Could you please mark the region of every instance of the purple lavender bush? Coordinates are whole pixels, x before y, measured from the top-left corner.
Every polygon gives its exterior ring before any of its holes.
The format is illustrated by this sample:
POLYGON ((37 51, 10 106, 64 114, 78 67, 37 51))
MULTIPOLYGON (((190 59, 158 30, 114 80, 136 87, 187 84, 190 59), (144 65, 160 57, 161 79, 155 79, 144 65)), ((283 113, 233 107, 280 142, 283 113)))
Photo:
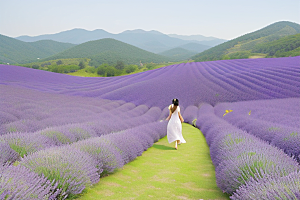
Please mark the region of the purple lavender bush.
POLYGON ((184 117, 185 122, 194 125, 192 126, 196 126, 197 115, 198 111, 198 107, 194 106, 188 106, 184 111, 182 115, 183 119, 184 117))
POLYGON ((118 150, 118 147, 104 136, 100 137, 98 137, 92 138, 78 142, 74 143, 72 147, 80 150, 90 155, 97 163, 96 167, 100 170, 98 174, 104 175, 110 173, 112 173, 115 169, 120 168, 124 165, 124 161, 122 159, 121 154, 118 150))
POLYGON ((300 129, 290 128, 285 128, 278 133, 276 133, 271 142, 271 144, 281 149, 283 149, 286 154, 296 159, 300 164, 300 129))
POLYGON ((268 177, 268 176, 257 181, 253 179, 246 184, 240 187, 230 198, 233 200, 256 199, 283 199, 296 200, 300 199, 300 172, 294 172, 286 176, 278 178, 279 177, 268 177))
POLYGON ((229 103, 222 103, 217 105, 214 110, 219 117, 257 137, 262 139, 277 147, 284 150, 285 153, 299 161, 298 157, 300 154, 300 126, 298 122, 300 121, 300 98, 288 98, 286 99, 263 100, 257 101, 253 101, 229 103), (223 115, 228 108, 234 110, 224 116, 223 115))
MULTIPOLYGON (((102 169, 97 168, 97 163, 94 160, 94 159, 87 154, 75 148, 71 148, 70 146, 66 146, 62 147, 58 147, 50 148, 45 150, 41 150, 25 157, 20 161, 20 165, 25 167, 31 171, 41 176, 45 176, 49 181, 55 181, 58 183, 57 188, 61 190, 61 193, 59 194, 59 198, 62 198, 66 195, 70 196, 80 194, 85 188, 90 186, 98 182, 100 177, 98 172, 102 169)), ((98 166, 100 168, 103 166, 98 166)))
POLYGON ((0 166, 0 199, 24 199, 28 200, 33 199, 47 200, 51 199, 52 200, 57 199, 57 194, 61 194, 62 199, 66 198, 60 189, 56 189, 58 184, 53 181, 51 182, 46 178, 42 174, 41 176, 31 171, 27 168, 23 166, 19 165, 17 166, 0 166))
POLYGON ((9 165, 14 163, 15 161, 19 160, 20 156, 17 152, 12 149, 11 148, 7 143, 1 142, 0 143, 0 153, 1 151, 0 158, 0 166, 9 165))
POLYGON ((267 145, 264 147, 261 145, 252 145, 252 149, 249 149, 242 151, 242 147, 236 149, 237 151, 233 153, 232 158, 228 158, 220 163, 216 168, 216 175, 217 183, 218 187, 227 193, 231 194, 235 191, 242 185, 243 185, 252 178, 257 181, 265 176, 269 176, 278 178, 281 177, 286 176, 295 171, 299 171, 300 168, 296 161, 289 157, 281 151, 277 149, 267 145), (241 152, 237 153, 238 149, 241 152))
POLYGON ((69 144, 86 139, 90 138, 91 137, 96 137, 97 135, 95 131, 87 125, 85 124, 67 124, 69 125, 65 125, 56 127, 47 128, 37 132, 36 134, 44 136, 50 139, 56 146, 60 146, 65 144, 69 144))
POLYGON ((296 171, 300 171, 300 167, 298 163, 279 149, 270 145, 257 137, 250 135, 246 132, 239 129, 213 114, 213 110, 209 105, 205 104, 199 110, 198 119, 207 118, 204 123, 200 121, 200 126, 204 127, 206 132, 204 134, 209 144, 211 157, 216 169, 216 178, 218 187, 228 194, 233 194, 240 186, 244 185, 249 181, 253 179, 257 181, 266 176, 275 177, 284 177, 296 171), (205 122, 210 125, 205 126, 205 122), (214 125, 211 125, 212 121, 214 125), (203 111, 203 117, 202 114, 202 109, 203 111))
POLYGON ((3 143, 9 145, 9 147, 17 153, 21 157, 22 157, 31 153, 44 149, 49 148, 55 145, 50 139, 42 135, 37 134, 19 133, 9 133, 11 134, 7 134, 0 136, 0 143, 3 143))

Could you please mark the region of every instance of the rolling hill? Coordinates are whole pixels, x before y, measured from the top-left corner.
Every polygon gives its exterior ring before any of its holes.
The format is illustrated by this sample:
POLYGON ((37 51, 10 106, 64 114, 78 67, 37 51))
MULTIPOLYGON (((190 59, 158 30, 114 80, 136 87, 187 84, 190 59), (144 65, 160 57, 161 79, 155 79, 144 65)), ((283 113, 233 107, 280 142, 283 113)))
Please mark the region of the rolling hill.
POLYGON ((272 57, 273 56, 277 57, 296 56, 300 55, 300 33, 294 35, 286 36, 277 40, 257 45, 253 48, 252 52, 258 53, 262 53, 267 54, 268 57, 272 57))
POLYGON ((208 49, 212 47, 210 46, 209 46, 201 44, 193 43, 192 42, 190 43, 179 46, 180 48, 184 48, 184 49, 198 53, 203 52, 203 51, 208 49))
POLYGON ((74 44, 55 42, 57 41, 45 40, 34 42, 23 42, 16 39, 12 38, 2 35, 0 35, 0 62, 13 64, 20 63, 32 62, 37 60, 37 58, 41 58, 39 59, 45 58, 65 50, 74 46, 76 46, 74 44))
POLYGON ((114 64, 118 61, 122 61, 126 64, 137 64, 146 62, 152 62, 156 63, 165 62, 169 61, 171 59, 160 55, 159 55, 143 50, 131 45, 118 41, 114 39, 106 38, 108 39, 102 39, 94 41, 87 42, 76 46, 69 49, 65 51, 49 57, 43 60, 51 60, 69 58, 90 58, 91 60, 90 65, 97 66, 103 63, 114 64))
MULTIPOLYGON (((60 42, 66 42, 76 44, 81 44, 90 41, 108 38, 112 38, 137 47, 142 49, 148 51, 155 53, 159 53, 183 45, 190 43, 194 43, 206 45, 211 47, 221 43, 225 41, 225 40, 214 38, 209 38, 202 36, 203 41, 187 39, 183 39, 176 37, 172 37, 157 31, 145 31, 140 29, 134 30, 128 30, 118 34, 113 34, 101 29, 90 31, 82 29, 73 29, 54 34, 43 35, 31 37, 29 36, 21 36, 16 38, 16 39, 27 42, 31 42, 41 40, 52 40, 60 42)), ((202 38, 200 36, 196 38, 202 38)))
MULTIPOLYGON (((300 33, 300 25, 292 22, 283 21, 281 22, 277 22, 257 31, 250 33, 229 41, 214 47, 198 54, 192 57, 195 61, 204 61, 217 60, 228 59, 249 58, 258 54, 254 51, 253 50, 258 48, 259 46, 261 49, 264 44, 268 45, 272 42, 284 37, 300 33)), ((266 51, 264 54, 260 56, 265 57, 269 54, 266 51)))
POLYGON ((188 43, 166 51, 159 53, 161 55, 166 56, 172 58, 172 61, 176 61, 174 62, 190 59, 192 56, 204 51, 205 50, 211 48, 211 47, 206 45, 195 43, 188 43))
POLYGON ((170 60, 175 62, 184 60, 188 59, 194 55, 198 53, 197 52, 188 50, 180 47, 176 47, 178 48, 174 48, 160 53, 160 55, 166 56, 171 58, 172 59, 170 60))

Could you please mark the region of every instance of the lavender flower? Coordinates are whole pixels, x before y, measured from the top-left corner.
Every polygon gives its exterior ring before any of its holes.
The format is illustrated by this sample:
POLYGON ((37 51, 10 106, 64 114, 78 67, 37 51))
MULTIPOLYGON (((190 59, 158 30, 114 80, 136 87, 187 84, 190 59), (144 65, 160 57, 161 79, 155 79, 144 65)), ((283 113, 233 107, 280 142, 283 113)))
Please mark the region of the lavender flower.
POLYGON ((240 187, 230 198, 234 200, 253 199, 285 199, 296 200, 300 198, 300 172, 293 172, 286 176, 278 178, 270 177, 266 177, 257 181, 253 179, 246 184, 240 187))
POLYGON ((2 135, 0 138, 0 142, 4 143, 10 146, 11 149, 18 153, 18 155, 22 157, 31 153, 47 148, 54 146, 54 143, 46 137, 38 134, 18 133, 9 133, 11 134, 2 135))
POLYGON ((21 156, 12 149, 10 147, 7 143, 1 142, 0 143, 0 153, 1 151, 0 158, 0 166, 9 165, 13 163, 19 159, 20 157, 21 156))
POLYGON ((281 177, 286 176, 296 171, 300 171, 300 167, 298 163, 290 157, 285 154, 282 150, 272 146, 260 139, 247 133, 228 123, 223 119, 213 114, 213 108, 205 104, 199 108, 198 119, 206 119, 199 122, 199 123, 210 147, 210 152, 212 160, 216 168, 216 178, 218 187, 227 193, 232 194, 241 186, 253 179, 257 181, 267 176, 274 177, 281 177))
POLYGON ((262 139, 277 147, 283 149, 286 154, 297 159, 300 154, 300 126, 298 122, 300 121, 300 98, 288 98, 286 99, 279 99, 267 100, 253 101, 229 103, 222 103, 217 105, 214 110, 219 117, 257 137, 262 139), (234 111, 224 116, 222 116, 226 109, 231 109, 234 111))
POLYGON ((197 115, 198 111, 198 107, 194 106, 189 106, 184 110, 183 115, 183 117, 185 121, 186 122, 195 126, 196 126, 197 115))
POLYGON ((31 171, 23 166, 20 165, 16 166, 0 166, 0 199, 41 199, 55 199, 59 193, 62 197, 66 196, 60 191, 62 190, 57 189, 57 183, 48 181, 43 175, 39 176, 39 175, 31 171))
POLYGON ((99 169, 96 168, 97 163, 87 154, 83 152, 69 146, 65 146, 63 147, 58 147, 50 148, 45 150, 41 150, 23 158, 20 162, 20 166, 21 165, 40 175, 44 175, 48 180, 58 182, 57 188, 61 189, 62 194, 72 195, 79 194, 87 187, 98 182, 100 177, 98 173, 99 169))
POLYGON ((120 168, 124 165, 120 152, 116 149, 119 149, 109 140, 105 138, 107 137, 95 137, 97 138, 92 138, 75 143, 71 146, 89 154, 97 163, 97 167, 99 170, 98 174, 103 174, 112 173, 115 169, 120 168))

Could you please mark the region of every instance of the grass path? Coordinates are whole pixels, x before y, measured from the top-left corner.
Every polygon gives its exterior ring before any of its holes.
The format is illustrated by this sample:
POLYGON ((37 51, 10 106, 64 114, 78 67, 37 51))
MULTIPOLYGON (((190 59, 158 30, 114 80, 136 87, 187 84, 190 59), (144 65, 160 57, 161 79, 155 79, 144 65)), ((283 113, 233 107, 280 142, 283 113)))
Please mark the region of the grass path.
POLYGON ((166 137, 161 139, 139 157, 114 173, 101 179, 99 183, 84 192, 78 199, 83 200, 112 199, 182 199, 186 200, 193 199, 220 199, 224 200, 230 198, 220 190, 216 185, 215 172, 209 153, 209 149, 204 137, 200 131, 192 126, 187 124, 183 124, 183 135, 187 142, 186 144, 179 145, 177 152, 174 148, 174 143, 169 144, 166 137))

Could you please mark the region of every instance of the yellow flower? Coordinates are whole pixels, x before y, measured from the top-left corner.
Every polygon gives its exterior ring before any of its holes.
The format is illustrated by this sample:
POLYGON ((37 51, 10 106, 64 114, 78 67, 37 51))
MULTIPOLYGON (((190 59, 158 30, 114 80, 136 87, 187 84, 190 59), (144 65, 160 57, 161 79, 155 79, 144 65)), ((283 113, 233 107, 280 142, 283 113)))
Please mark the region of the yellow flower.
POLYGON ((223 117, 227 114, 233 111, 234 110, 225 110, 225 115, 224 113, 223 117))

